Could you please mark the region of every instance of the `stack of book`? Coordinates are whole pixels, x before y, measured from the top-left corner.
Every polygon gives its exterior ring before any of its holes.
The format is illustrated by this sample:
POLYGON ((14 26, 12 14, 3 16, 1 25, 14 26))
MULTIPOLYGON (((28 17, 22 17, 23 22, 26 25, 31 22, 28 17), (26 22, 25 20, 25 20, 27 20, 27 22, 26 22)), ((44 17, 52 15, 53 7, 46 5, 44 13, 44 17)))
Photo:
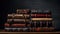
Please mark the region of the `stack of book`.
POLYGON ((14 32, 14 31, 18 32, 23 31, 28 31, 28 29, 27 25, 28 25, 30 21, 29 16, 29 9, 17 9, 17 13, 8 14, 7 24, 6 22, 5 24, 5 30, 8 31, 14 32))
POLYGON ((34 28, 34 31, 38 32, 43 31, 53 31, 54 29, 54 25, 52 16, 51 11, 47 10, 37 10, 33 9, 32 11, 31 9, 31 19, 32 23, 31 24, 31 28, 34 28))
POLYGON ((35 9, 30 10, 28 9, 19 9, 15 10, 18 11, 16 13, 8 14, 8 18, 6 23, 5 24, 5 30, 11 32, 43 32, 46 31, 44 32, 49 31, 54 31, 54 24, 52 16, 51 11, 47 10, 43 10, 35 9))

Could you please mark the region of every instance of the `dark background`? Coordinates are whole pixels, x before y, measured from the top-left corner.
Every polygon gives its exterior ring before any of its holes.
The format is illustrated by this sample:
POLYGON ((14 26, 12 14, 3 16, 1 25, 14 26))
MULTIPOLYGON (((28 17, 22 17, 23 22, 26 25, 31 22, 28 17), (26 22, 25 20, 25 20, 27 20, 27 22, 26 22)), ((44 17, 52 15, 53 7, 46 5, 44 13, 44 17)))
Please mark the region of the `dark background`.
POLYGON ((60 30, 60 1, 58 0, 1 0, 3 1, 0 0, 1 4, 0 5, 1 9, 0 7, 1 11, 0 9, 0 14, 2 17, 0 18, 3 18, 3 21, 6 20, 6 17, 8 13, 16 12, 16 9, 20 8, 21 9, 26 8, 31 9, 36 8, 34 9, 39 9, 43 10, 46 9, 50 9, 52 13, 52 16, 54 20, 55 25, 54 23, 56 29, 59 30, 60 30), (2 16, 2 14, 3 14, 3 15, 2 16))

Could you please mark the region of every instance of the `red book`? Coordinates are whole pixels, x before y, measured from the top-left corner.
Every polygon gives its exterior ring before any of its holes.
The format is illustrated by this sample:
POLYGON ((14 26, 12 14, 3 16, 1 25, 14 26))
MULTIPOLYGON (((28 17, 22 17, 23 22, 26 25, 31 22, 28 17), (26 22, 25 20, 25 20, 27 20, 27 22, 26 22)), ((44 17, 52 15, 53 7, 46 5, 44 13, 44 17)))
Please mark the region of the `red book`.
POLYGON ((3 24, 6 26, 4 27, 8 27, 11 26, 7 23, 3 24))
POLYGON ((36 33, 37 32, 40 32, 41 30, 41 28, 39 27, 37 28, 35 28, 36 33))
POLYGON ((24 24, 12 24, 13 27, 24 27, 26 25, 24 24))
POLYGON ((49 14, 31 14, 31 17, 38 18, 50 18, 53 17, 49 14))

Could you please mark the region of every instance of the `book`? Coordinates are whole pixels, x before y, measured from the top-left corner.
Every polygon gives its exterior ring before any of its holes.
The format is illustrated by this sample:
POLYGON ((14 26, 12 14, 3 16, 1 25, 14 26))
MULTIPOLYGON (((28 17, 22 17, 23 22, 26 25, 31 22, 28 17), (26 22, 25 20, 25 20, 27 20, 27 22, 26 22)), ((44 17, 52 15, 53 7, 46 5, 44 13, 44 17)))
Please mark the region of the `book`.
POLYGON ((13 24, 10 26, 15 27, 25 27, 27 25, 25 24, 13 24))
POLYGON ((4 24, 5 27, 9 27, 10 25, 7 23, 4 24))
POLYGON ((7 19, 7 22, 11 22, 13 20, 15 22, 29 22, 31 20, 27 19, 7 19))
POLYGON ((47 24, 48 27, 53 27, 53 25, 52 20, 51 22, 47 22, 48 26, 47 24))
POLYGON ((30 18, 33 20, 52 20, 52 18, 30 18))
POLYGON ((11 32, 9 31, 14 32, 22 32, 20 31, 25 32, 27 31, 28 33, 29 29, 27 28, 5 28, 5 30, 11 32))
POLYGON ((42 21, 42 27, 47 27, 47 23, 44 21, 42 21))
POLYGON ((41 32, 42 30, 42 28, 41 27, 37 27, 36 29, 35 27, 35 32, 41 32))
MULTIPOLYGON (((14 18, 17 19, 28 18, 29 18, 29 14, 14 14, 14 18)), ((8 14, 8 19, 13 18, 13 14, 8 14)))
POLYGON ((34 18, 50 18, 53 17, 49 14, 31 14, 31 17, 34 18))
POLYGON ((31 12, 33 14, 39 14, 42 13, 42 14, 46 13, 44 14, 48 13, 48 14, 52 12, 49 10, 42 10, 38 9, 40 10, 36 9, 32 9, 31 12))
POLYGON ((32 21, 32 22, 31 24, 33 25, 32 23, 35 23, 34 24, 34 27, 40 27, 40 21, 32 21))
POLYGON ((25 14, 29 13, 29 9, 17 9, 17 13, 19 14, 23 14, 21 13, 25 14))

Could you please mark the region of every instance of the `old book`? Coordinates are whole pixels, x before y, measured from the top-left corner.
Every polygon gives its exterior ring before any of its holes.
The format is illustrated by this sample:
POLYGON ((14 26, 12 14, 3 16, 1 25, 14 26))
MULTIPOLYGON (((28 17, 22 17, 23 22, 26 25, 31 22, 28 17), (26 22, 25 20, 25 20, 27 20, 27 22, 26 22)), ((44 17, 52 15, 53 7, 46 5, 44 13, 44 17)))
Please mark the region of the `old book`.
POLYGON ((6 31, 9 32, 7 31, 12 32, 22 32, 20 31, 24 32, 28 32, 30 30, 27 28, 5 28, 6 31))
POLYGON ((39 20, 52 20, 52 18, 32 18, 30 19, 34 21, 35 19, 36 21, 39 20))
POLYGON ((10 26, 15 27, 25 27, 27 25, 25 24, 13 24, 10 26))
POLYGON ((8 19, 15 18, 17 19, 21 18, 19 19, 24 18, 29 18, 29 14, 14 14, 14 16, 13 18, 13 14, 8 14, 8 19))
POLYGON ((55 31, 54 30, 54 27, 48 27, 48 31, 51 32, 55 31))
POLYGON ((14 22, 29 22, 29 19, 7 19, 7 22, 12 22, 10 21, 14 20, 14 22))
POLYGON ((17 9, 17 13, 19 14, 23 14, 21 13, 25 14, 29 13, 29 9, 17 9))
POLYGON ((37 27, 36 29, 35 27, 35 32, 41 32, 42 30, 42 28, 41 27, 37 27))
POLYGON ((9 27, 10 25, 7 23, 4 24, 5 27, 9 27))
POLYGON ((47 20, 47 27, 53 27, 53 22, 52 21, 48 22, 47 20))
POLYGON ((50 18, 53 17, 49 14, 31 14, 31 17, 34 18, 50 18))
POLYGON ((49 32, 48 27, 42 27, 42 31, 44 32, 48 32, 48 30, 49 32))
POLYGON ((32 22, 31 24, 33 25, 32 23, 35 23, 34 24, 34 27, 40 27, 40 21, 32 21, 32 22))
POLYGON ((40 27, 36 27, 38 28, 34 27, 29 29, 31 30, 29 31, 34 32, 41 32, 42 30, 42 28, 40 27))
POLYGON ((31 13, 37 14, 35 13, 42 13, 42 10, 33 9, 32 8, 31 13))
POLYGON ((47 22, 46 21, 42 21, 42 27, 47 27, 47 22))
POLYGON ((44 10, 36 9, 32 9, 31 12, 33 14, 41 14, 39 13, 45 14, 43 13, 47 14, 45 13, 51 13, 51 11, 49 10, 44 10))

